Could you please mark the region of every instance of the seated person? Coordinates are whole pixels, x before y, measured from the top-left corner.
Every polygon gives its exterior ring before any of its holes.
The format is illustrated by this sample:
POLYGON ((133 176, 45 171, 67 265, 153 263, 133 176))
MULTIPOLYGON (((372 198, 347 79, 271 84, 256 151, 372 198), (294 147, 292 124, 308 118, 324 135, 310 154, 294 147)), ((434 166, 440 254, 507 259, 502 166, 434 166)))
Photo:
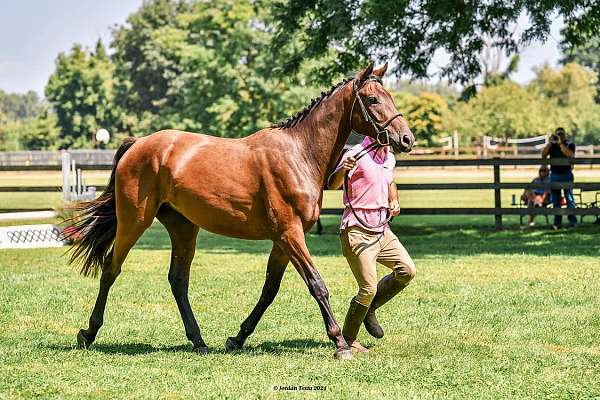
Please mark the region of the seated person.
MULTIPOLYGON (((536 188, 532 189, 526 189, 522 196, 523 201, 527 203, 528 208, 540 207, 545 206, 550 203, 550 192, 548 189, 540 188, 536 188)), ((549 170, 546 165, 542 165, 539 169, 538 176, 532 180, 532 183, 541 184, 546 184, 550 182, 549 174, 549 170)), ((535 215, 531 213, 529 221, 529 226, 533 227, 535 224, 535 215)))

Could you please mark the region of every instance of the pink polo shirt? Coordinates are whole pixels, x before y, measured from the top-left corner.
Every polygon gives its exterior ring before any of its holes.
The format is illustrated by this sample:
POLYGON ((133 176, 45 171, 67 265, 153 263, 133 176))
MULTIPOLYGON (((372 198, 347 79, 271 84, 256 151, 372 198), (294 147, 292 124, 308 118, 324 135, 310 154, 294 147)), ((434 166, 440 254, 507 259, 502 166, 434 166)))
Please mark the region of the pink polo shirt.
MULTIPOLYGON (((349 188, 348 193, 354 209, 360 218, 370 225, 376 225, 385 220, 389 204, 388 199, 390 184, 393 180, 393 175, 395 164, 395 159, 393 153, 389 151, 387 146, 379 150, 374 149, 359 159, 356 166, 349 172, 349 188)), ((340 228, 342 230, 351 226, 359 226, 365 229, 370 229, 363 226, 355 217, 348 205, 348 199, 345 193, 343 199, 345 207, 340 228)), ((371 137, 365 137, 362 143, 355 146, 345 153, 337 167, 336 172, 347 158, 357 154, 372 142, 371 137)), ((381 233, 390 226, 386 225, 375 230, 381 233)))

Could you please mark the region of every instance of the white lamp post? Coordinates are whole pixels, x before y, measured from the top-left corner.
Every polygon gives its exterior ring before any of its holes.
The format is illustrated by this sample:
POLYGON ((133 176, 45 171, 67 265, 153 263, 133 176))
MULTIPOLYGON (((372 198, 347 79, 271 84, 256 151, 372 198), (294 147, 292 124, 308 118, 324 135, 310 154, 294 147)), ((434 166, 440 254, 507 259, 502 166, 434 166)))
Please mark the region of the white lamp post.
POLYGON ((96 136, 96 141, 100 144, 104 144, 104 145, 108 143, 110 138, 110 134, 109 133, 106 129, 102 128, 96 132, 95 138, 96 136))

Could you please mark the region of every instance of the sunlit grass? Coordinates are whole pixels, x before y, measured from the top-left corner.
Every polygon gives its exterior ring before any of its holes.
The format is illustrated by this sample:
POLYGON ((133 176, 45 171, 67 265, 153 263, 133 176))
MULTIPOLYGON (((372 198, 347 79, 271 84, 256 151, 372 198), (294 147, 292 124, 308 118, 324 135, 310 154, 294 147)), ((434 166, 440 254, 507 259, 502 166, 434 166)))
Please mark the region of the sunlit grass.
MULTIPOLYGON (((600 239, 597 225, 559 231, 510 229, 496 233, 490 224, 477 222, 457 225, 455 220, 406 217, 395 220, 393 228, 417 262, 417 279, 400 295, 378 313, 387 335, 378 341, 361 332, 360 339, 372 348, 370 354, 342 363, 332 359, 333 347, 326 337, 319 309, 293 267, 289 266, 280 293, 241 353, 225 354, 223 345, 227 336, 234 335, 260 295, 270 243, 223 238, 202 232, 198 239, 190 287, 190 299, 211 352, 206 357, 193 356, 167 282, 170 242, 160 224, 154 224, 139 241, 126 262, 109 298, 104 325, 92 350, 75 350, 75 332, 85 325, 97 293, 98 281, 79 276, 74 268, 67 266, 62 249, 2 250, 0 256, 0 398, 270 398, 307 397, 339 399, 372 398, 591 398, 600 397, 600 239), (326 385, 325 392, 275 392, 272 387, 326 385)), ((307 235, 308 244, 331 295, 331 303, 338 320, 342 321, 348 302, 355 291, 355 282, 339 249, 337 218, 325 217, 325 236, 307 235)))

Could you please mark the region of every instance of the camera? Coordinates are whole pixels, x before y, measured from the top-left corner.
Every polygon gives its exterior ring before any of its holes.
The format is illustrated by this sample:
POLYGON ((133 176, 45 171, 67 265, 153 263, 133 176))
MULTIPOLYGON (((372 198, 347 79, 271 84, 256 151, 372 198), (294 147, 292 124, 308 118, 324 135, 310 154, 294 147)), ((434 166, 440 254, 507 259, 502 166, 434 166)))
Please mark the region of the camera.
POLYGON ((558 136, 556 134, 552 134, 550 138, 550 142, 554 144, 558 143, 558 136))

